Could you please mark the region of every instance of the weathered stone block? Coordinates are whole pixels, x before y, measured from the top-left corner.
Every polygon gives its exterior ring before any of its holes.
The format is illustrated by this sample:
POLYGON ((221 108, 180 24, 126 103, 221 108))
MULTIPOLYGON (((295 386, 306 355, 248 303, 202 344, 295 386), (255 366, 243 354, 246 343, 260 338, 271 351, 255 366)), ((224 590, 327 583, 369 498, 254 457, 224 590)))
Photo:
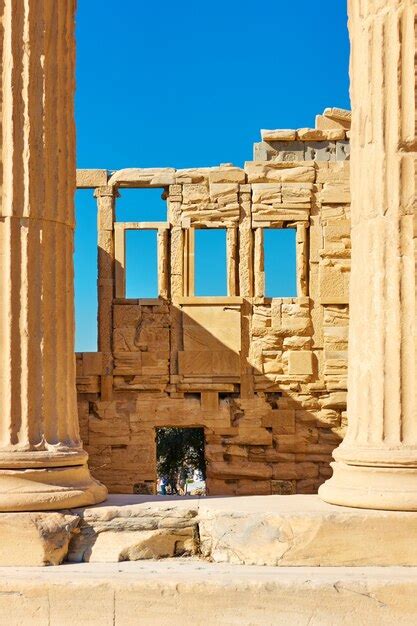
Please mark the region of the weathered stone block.
POLYGON ((78 515, 54 512, 34 513, 0 513, 0 566, 16 566, 20 567, 29 566, 58 565, 64 560, 67 554, 69 543, 79 523, 78 515))
POLYGON ((308 141, 305 145, 305 158, 311 160, 319 162, 334 161, 336 158, 336 143, 329 141, 308 141))
POLYGON ((262 141, 268 142, 275 141, 294 141, 296 138, 296 130, 292 129, 281 129, 269 130, 261 129, 261 135, 262 141))
POLYGON ((93 188, 102 187, 107 185, 107 179, 108 175, 107 170, 93 169, 77 169, 76 174, 76 187, 81 189, 82 188, 93 188))
POLYGON ((271 141, 267 144, 271 147, 268 153, 274 161, 283 162, 288 162, 301 161, 305 160, 305 149, 304 142, 298 141, 271 141))

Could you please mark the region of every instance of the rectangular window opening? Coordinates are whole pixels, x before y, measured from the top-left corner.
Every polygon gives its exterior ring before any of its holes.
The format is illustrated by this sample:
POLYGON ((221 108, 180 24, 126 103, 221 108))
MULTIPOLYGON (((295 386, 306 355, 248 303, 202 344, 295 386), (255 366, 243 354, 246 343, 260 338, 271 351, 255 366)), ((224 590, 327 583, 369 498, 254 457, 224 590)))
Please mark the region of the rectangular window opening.
POLYGON ((158 298, 158 269, 157 246, 157 230, 127 230, 125 234, 126 238, 126 298, 158 298))
POLYGON ((296 297, 297 293, 296 276, 297 276, 296 263, 296 230, 292 228, 281 229, 265 228, 263 233, 264 235, 264 261, 265 283, 265 293, 266 297, 296 297))
POLYGON ((167 427, 156 429, 157 479, 157 493, 162 496, 167 495, 198 495, 202 496, 206 495, 206 473, 204 428, 187 428, 167 427))
POLYGON ((97 288, 97 205, 91 189, 78 189, 75 195, 75 213, 76 217, 74 263, 75 303, 75 351, 80 352, 97 352, 97 311, 98 307, 97 288))
POLYGON ((167 221, 167 202, 161 197, 164 193, 164 189, 158 188, 123 188, 119 189, 120 196, 116 200, 116 221, 129 222, 144 222, 167 221))
POLYGON ((195 296, 227 296, 227 262, 226 239, 226 229, 222 228, 214 229, 195 229, 195 296))

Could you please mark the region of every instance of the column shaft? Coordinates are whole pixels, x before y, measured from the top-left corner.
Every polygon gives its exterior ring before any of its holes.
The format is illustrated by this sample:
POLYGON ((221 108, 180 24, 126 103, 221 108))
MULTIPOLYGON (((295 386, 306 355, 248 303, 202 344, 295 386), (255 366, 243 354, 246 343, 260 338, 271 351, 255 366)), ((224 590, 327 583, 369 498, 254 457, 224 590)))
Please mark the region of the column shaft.
POLYGON ((414 0, 349 0, 349 24, 351 39, 352 152, 351 157, 352 223, 352 271, 351 275, 348 398, 348 428, 346 437, 334 454, 333 477, 322 486, 319 493, 323 499, 338 504, 382 509, 417 510, 417 355, 416 246, 417 224, 416 185, 417 142, 416 127, 416 60, 417 6, 414 0))
POLYGON ((74 80, 74 22, 75 0, 0 0, 2 60, 1 96, 2 112, 2 199, 0 213, 0 510, 17 510, 59 508, 91 503, 104 499, 106 490, 90 477, 86 463, 88 459, 80 441, 76 401, 74 343, 73 243, 74 218, 73 199, 75 187, 75 136, 73 106, 74 80))

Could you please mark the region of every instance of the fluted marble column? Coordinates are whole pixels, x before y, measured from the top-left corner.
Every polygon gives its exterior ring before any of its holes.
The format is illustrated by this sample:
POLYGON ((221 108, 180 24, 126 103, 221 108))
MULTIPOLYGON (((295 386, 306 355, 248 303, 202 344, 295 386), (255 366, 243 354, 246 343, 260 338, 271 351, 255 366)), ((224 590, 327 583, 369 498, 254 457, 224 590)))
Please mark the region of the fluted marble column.
POLYGON ((106 489, 90 476, 79 433, 76 400, 74 346, 73 239, 74 221, 73 198, 75 186, 75 140, 73 107, 75 46, 74 41, 75 0, 0 0, 2 81, 1 86, 2 124, 2 201, 0 211, 0 510, 40 510, 66 508, 99 502, 106 498, 106 489))
POLYGON ((417 5, 415 0, 349 0, 349 17, 351 44, 352 147, 351 166, 352 212, 352 273, 351 277, 348 396, 348 429, 346 437, 334 454, 333 477, 322 486, 319 492, 323 500, 340 505, 397 510, 417 510, 417 338, 416 259, 417 215, 416 191, 417 155, 416 77, 417 5))

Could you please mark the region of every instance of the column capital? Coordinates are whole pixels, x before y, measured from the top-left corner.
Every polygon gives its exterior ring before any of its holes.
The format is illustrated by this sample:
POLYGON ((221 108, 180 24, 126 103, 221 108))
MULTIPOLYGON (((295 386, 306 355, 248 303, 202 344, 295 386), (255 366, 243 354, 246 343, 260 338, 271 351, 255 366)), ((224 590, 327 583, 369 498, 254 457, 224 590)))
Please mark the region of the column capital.
POLYGON ((116 186, 101 186, 103 187, 99 187, 94 190, 94 195, 96 198, 105 197, 112 197, 116 198, 120 196, 118 189, 116 186))

